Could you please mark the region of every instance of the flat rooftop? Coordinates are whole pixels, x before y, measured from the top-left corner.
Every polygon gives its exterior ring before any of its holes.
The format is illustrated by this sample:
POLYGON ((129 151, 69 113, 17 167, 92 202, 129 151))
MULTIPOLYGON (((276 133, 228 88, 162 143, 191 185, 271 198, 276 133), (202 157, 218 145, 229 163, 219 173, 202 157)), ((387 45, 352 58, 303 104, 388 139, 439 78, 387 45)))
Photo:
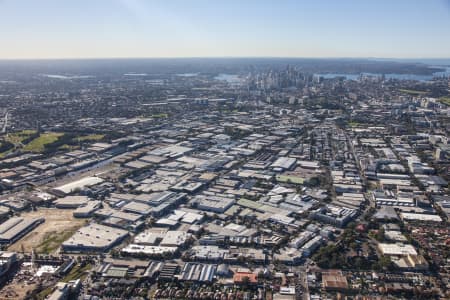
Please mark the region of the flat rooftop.
POLYGON ((108 249, 116 243, 127 236, 128 232, 124 230, 98 224, 94 223, 93 223, 81 228, 70 238, 67 241, 63 242, 62 247, 67 249, 80 248, 106 250, 108 249))

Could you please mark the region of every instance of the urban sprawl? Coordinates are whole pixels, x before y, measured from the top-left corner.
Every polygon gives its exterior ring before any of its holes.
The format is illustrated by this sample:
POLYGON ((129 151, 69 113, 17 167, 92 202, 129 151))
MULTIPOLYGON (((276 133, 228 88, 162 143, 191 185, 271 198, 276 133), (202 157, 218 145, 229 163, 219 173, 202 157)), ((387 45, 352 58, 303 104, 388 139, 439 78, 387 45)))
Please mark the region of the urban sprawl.
POLYGON ((275 67, 266 66, 232 74, 224 72, 147 74, 131 72, 106 76, 34 74, 23 78, 11 76, 0 82, 0 189, 0 299, 307 299, 448 299, 450 295, 450 197, 449 191, 450 169, 450 82, 447 76, 426 81, 403 79, 364 73, 353 78, 315 74, 294 66, 275 67))

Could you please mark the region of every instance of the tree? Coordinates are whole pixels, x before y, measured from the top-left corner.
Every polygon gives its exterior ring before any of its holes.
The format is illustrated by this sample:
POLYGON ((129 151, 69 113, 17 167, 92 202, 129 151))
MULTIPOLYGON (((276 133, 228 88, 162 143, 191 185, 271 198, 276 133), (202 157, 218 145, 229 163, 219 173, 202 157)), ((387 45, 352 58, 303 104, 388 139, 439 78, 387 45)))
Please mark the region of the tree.
POLYGON ((385 232, 384 228, 380 228, 377 232, 376 236, 375 237, 379 242, 383 242, 385 239, 385 232))
POLYGON ((317 253, 314 257, 314 259, 318 266, 322 268, 341 268, 346 264, 345 255, 343 250, 340 246, 332 245, 327 245, 329 246, 322 247, 317 253))
POLYGON ((309 185, 307 186, 314 187, 319 186, 320 184, 320 179, 317 177, 313 177, 309 179, 307 183, 309 185))
POLYGON ((241 281, 244 286, 246 287, 248 286, 250 282, 250 278, 248 276, 244 276, 243 278, 242 276, 242 281, 241 281))
POLYGON ((240 255, 241 256, 238 256, 237 260, 238 264, 244 264, 247 260, 244 256, 240 255))
POLYGON ((257 275, 258 281, 263 281, 264 279, 264 272, 263 271, 259 271, 257 275))
POLYGON ((392 271, 395 267, 390 257, 386 256, 381 256, 378 261, 379 262, 375 262, 372 267, 373 269, 378 271, 385 270, 392 271))
POLYGON ((120 256, 120 252, 116 249, 112 249, 110 253, 111 257, 116 258, 118 258, 120 256))

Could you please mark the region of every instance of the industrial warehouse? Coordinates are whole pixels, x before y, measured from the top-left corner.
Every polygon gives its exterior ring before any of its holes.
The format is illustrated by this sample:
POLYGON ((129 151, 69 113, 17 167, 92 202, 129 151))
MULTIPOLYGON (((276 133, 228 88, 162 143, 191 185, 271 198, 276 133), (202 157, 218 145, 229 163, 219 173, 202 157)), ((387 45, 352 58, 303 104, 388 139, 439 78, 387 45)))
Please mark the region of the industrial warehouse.
POLYGON ((19 217, 13 217, 8 220, 0 225, 0 244, 11 244, 13 243, 25 235, 37 226, 46 220, 43 218, 38 218, 26 219, 19 217))
POLYGON ((68 252, 101 252, 106 251, 115 245, 119 243, 128 236, 128 232, 124 230, 110 227, 94 223, 92 223, 78 230, 71 238, 64 242, 63 242, 61 246, 63 251, 68 252))

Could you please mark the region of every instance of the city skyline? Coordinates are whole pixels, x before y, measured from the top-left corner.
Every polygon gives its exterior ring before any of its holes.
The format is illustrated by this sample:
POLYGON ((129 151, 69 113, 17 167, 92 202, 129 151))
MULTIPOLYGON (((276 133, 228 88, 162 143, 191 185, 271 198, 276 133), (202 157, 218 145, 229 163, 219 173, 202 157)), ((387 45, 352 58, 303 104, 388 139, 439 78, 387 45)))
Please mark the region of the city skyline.
POLYGON ((45 0, 37 2, 24 0, 11 1, 3 0, 0 4, 0 25, 4 29, 3 36, 4 46, 0 50, 0 59, 51 59, 74 58, 148 58, 195 57, 294 57, 317 58, 448 58, 450 54, 450 40, 443 38, 450 35, 450 1, 378 1, 374 2, 346 1, 317 1, 313 3, 302 1, 246 1, 242 4, 238 1, 215 2, 201 1, 142 1, 138 0, 90 1, 63 1, 45 0))

